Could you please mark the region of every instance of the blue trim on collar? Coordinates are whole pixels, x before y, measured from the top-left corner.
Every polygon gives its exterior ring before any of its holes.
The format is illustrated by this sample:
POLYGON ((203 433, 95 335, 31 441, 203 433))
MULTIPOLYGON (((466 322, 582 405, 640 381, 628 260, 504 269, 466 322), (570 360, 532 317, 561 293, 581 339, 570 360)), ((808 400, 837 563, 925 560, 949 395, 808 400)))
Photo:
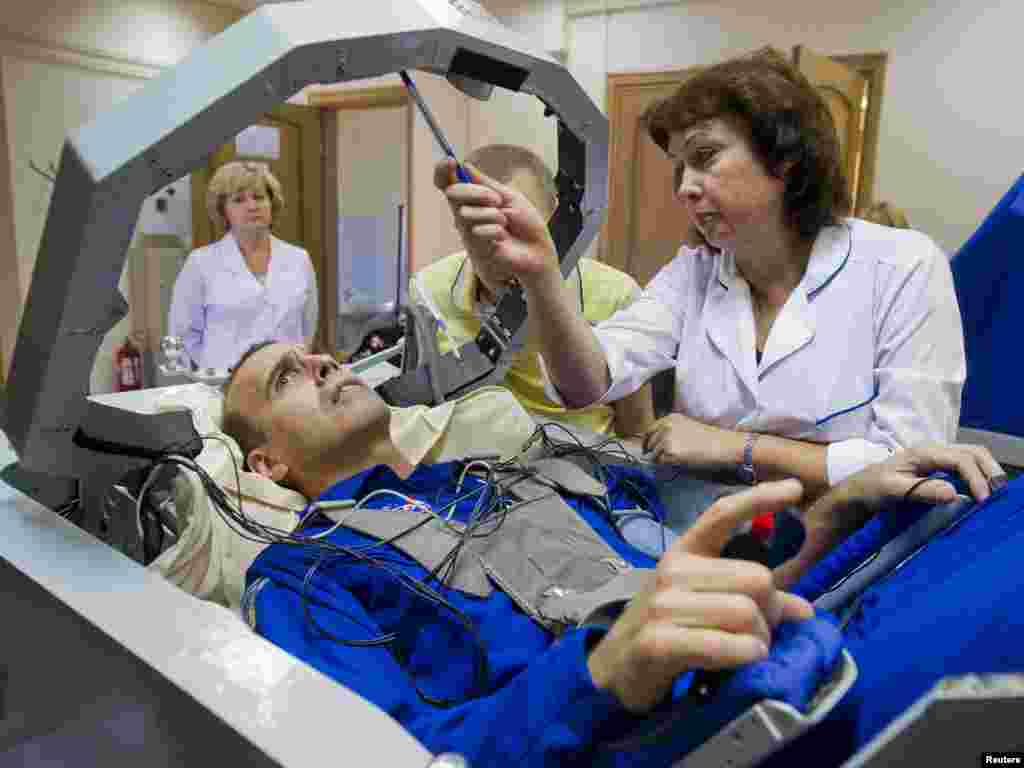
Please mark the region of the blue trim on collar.
MULTIPOLYGON (((724 250, 711 248, 710 246, 705 245, 699 247, 706 250, 710 255, 719 257, 719 261, 715 273, 716 280, 721 287, 728 292, 730 286, 722 281, 721 276, 723 270, 728 256, 724 250)), ((737 271, 734 264, 734 272, 737 271)))
POLYGON ((879 386, 876 379, 873 394, 865 400, 847 408, 840 410, 820 419, 815 422, 815 426, 817 429, 833 418, 840 416, 858 409, 873 402, 879 395, 879 386))
POLYGON ((823 283, 813 290, 807 293, 808 300, 812 299, 813 297, 831 283, 834 278, 841 272, 846 265, 851 255, 852 251, 853 234, 852 229, 848 222, 844 222, 849 237, 848 248, 847 252, 842 262, 837 268, 823 283))

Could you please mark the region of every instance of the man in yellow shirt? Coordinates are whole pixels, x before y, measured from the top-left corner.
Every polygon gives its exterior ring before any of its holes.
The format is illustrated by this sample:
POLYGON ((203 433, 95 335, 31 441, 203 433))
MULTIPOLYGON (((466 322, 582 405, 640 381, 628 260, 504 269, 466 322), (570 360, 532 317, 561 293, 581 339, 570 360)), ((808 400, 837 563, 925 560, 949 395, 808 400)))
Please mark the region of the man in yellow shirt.
MULTIPOLYGON (((425 305, 440 322, 438 344, 442 354, 475 338, 481 327, 480 317, 492 309, 500 284, 489 275, 486 253, 478 257, 464 236, 465 250, 440 259, 416 273, 410 281, 410 301, 425 305)), ((614 433, 622 437, 643 434, 655 418, 650 383, 634 394, 608 405, 597 405, 578 410, 568 410, 546 397, 538 353, 528 341, 525 347, 515 353, 503 383, 532 415, 542 421, 555 421, 602 434, 614 433)), ((553 176, 542 160, 530 150, 512 145, 489 145, 473 150, 465 160, 488 175, 518 189, 549 218, 557 207, 557 192, 553 176)), ((591 259, 582 258, 565 282, 566 288, 576 299, 581 314, 591 323, 600 322, 631 303, 641 289, 633 278, 617 269, 591 259)))

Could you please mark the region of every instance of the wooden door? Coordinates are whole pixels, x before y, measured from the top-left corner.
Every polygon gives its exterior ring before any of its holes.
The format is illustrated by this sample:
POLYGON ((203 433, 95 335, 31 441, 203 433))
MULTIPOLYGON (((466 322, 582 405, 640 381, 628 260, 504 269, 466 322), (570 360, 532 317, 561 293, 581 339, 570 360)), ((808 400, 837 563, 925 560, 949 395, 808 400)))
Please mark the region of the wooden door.
POLYGON ((674 195, 672 162, 645 132, 640 119, 644 111, 651 103, 671 95, 692 69, 684 69, 655 73, 609 75, 609 98, 610 134, 613 139, 610 149, 608 216, 599 247, 601 260, 630 274, 643 286, 663 266, 675 256, 681 244, 692 237, 690 225, 674 195))
POLYGON ((810 50, 805 46, 799 45, 794 48, 793 56, 796 66, 818 89, 828 106, 834 121, 840 145, 841 156, 849 188, 853 211, 860 211, 871 203, 865 198, 863 186, 861 182, 865 155, 865 131, 869 97, 869 80, 857 71, 841 62, 810 50))
MULTIPOLYGON (((378 141, 360 146, 342 146, 342 124, 347 122, 347 115, 369 111, 403 109, 405 113, 406 137, 411 135, 412 114, 408 93, 402 84, 388 84, 358 88, 345 84, 311 87, 307 93, 308 104, 321 110, 324 141, 324 210, 332 213, 324 229, 324 253, 328 292, 322 313, 326 323, 325 347, 334 354, 341 348, 343 328, 339 327, 341 297, 350 287, 351 254, 341 254, 340 231, 342 226, 343 198, 360 200, 358 183, 349 188, 348 196, 341 193, 348 180, 342 178, 343 155, 347 149, 350 156, 367 147, 369 156, 381 151, 378 141)), ((391 149, 403 172, 393 175, 394 167, 373 184, 378 194, 381 183, 401 190, 401 198, 408 201, 405 226, 405 260, 402 265, 405 275, 410 273, 412 246, 408 235, 412 230, 413 205, 410 192, 412 173, 412 141, 400 140, 391 149)), ((394 263, 389 254, 379 254, 388 263, 394 263)), ((427 83, 427 78, 418 77, 417 83, 427 83)))
MULTIPOLYGON (((316 108, 282 104, 266 115, 257 124, 278 131, 279 155, 277 159, 251 158, 267 163, 271 171, 281 184, 285 203, 284 210, 275 219, 272 230, 276 237, 308 250, 317 277, 320 313, 318 328, 318 340, 324 339, 326 297, 327 293, 322 245, 324 213, 322 145, 320 111, 316 108)), ((224 163, 248 157, 238 155, 235 142, 229 142, 216 150, 206 165, 194 171, 191 176, 193 247, 197 248, 223 237, 224 229, 210 221, 206 209, 207 188, 214 172, 224 163)))

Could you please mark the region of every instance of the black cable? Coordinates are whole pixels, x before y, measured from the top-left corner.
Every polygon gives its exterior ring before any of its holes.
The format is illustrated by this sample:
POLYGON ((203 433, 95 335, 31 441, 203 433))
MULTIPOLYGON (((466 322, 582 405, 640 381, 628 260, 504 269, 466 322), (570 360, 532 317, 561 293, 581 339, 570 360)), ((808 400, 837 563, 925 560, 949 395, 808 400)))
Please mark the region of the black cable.
MULTIPOLYGON (((380 568, 414 594, 438 608, 446 609, 467 629, 475 646, 474 689, 469 698, 483 692, 487 679, 487 662, 486 649, 471 620, 461 611, 429 586, 390 568, 384 559, 352 547, 340 546, 325 540, 314 540, 264 525, 245 516, 241 509, 241 498, 237 511, 223 490, 199 464, 183 457, 167 455, 155 463, 168 463, 189 469, 198 476, 215 508, 230 528, 244 539, 266 544, 279 543, 305 547, 321 551, 321 558, 307 572, 301 596, 305 616, 317 633, 339 644, 361 647, 392 644, 397 636, 393 633, 366 640, 346 640, 333 635, 315 622, 308 606, 308 588, 316 574, 322 568, 325 557, 332 557, 336 562, 355 561, 380 568)), ((433 519, 427 518, 386 540, 374 543, 367 551, 395 542, 433 519)), ((457 702, 433 697, 420 690, 417 684, 417 692, 424 700, 436 706, 451 706, 457 702)), ((236 487, 240 489, 239 470, 233 454, 229 450, 236 479, 236 487)), ((447 506, 454 506, 473 493, 455 499, 447 506)))
MULTIPOLYGON (((465 700, 481 695, 486 689, 488 675, 486 648, 471 619, 428 584, 433 580, 446 588, 454 575, 459 558, 471 540, 494 535, 514 509, 529 502, 509 504, 506 489, 519 480, 535 473, 515 458, 490 464, 485 479, 475 475, 478 485, 466 493, 458 493, 446 504, 434 503, 434 514, 440 518, 475 495, 477 499, 466 523, 459 529, 456 543, 423 579, 415 579, 392 567, 391 563, 407 562, 400 553, 388 552, 387 547, 437 518, 431 515, 388 538, 363 547, 338 545, 326 539, 311 539, 300 533, 317 514, 314 508, 293 531, 285 531, 256 521, 244 514, 242 498, 238 497, 237 508, 226 492, 194 459, 175 454, 172 447, 160 452, 153 465, 166 464, 189 470, 197 476, 216 510, 229 528, 243 539, 262 544, 280 544, 303 547, 316 559, 307 571, 300 596, 306 621, 318 635, 338 644, 353 647, 393 647, 400 636, 395 631, 360 640, 340 638, 316 622, 310 607, 309 591, 317 574, 340 565, 360 565, 378 568, 420 599, 440 610, 446 611, 467 631, 474 646, 474 683, 465 700)), ((536 440, 541 440, 546 452, 556 456, 580 455, 586 458, 604 484, 604 511, 610 514, 611 506, 607 473, 597 453, 608 446, 618 446, 627 462, 638 464, 614 438, 607 439, 589 448, 561 424, 540 425, 524 447, 524 452, 536 440), (573 443, 557 443, 547 432, 551 427, 566 431, 573 443)), ((413 679, 418 695, 426 702, 438 707, 449 707, 459 702, 434 697, 421 690, 413 679)), ((229 448, 236 489, 241 490, 240 471, 233 453, 229 448)), ((635 495, 646 502, 646 498, 639 488, 631 488, 635 495)), ((200 437, 201 441, 224 438, 213 435, 200 437)), ((177 445, 194 446, 194 439, 177 445)), ((348 616, 355 624, 360 624, 356 617, 348 616)), ((437 502, 443 489, 438 489, 437 502)))
MULTIPOLYGON (((302 596, 303 594, 302 606, 306 620, 318 634, 336 643, 354 647, 376 647, 384 645, 388 645, 398 638, 396 633, 389 633, 367 640, 346 640, 339 638, 320 626, 313 617, 309 607, 309 601, 305 599, 313 578, 321 565, 330 560, 330 556, 324 553, 307 572, 303 582, 302 596)), ((362 626, 356 617, 345 613, 353 623, 362 626)), ((368 632, 370 628, 364 627, 368 632)))
MULTIPOLYGON (((587 459, 594 473, 606 489, 603 497, 605 518, 616 528, 609 491, 609 476, 605 464, 601 458, 602 454, 621 459, 624 463, 638 468, 647 464, 632 455, 618 439, 612 436, 606 437, 591 446, 587 446, 573 433, 563 425, 556 422, 548 422, 540 425, 527 443, 528 445, 539 437, 547 450, 556 457, 582 456, 587 459), (552 439, 547 432, 550 427, 565 432, 572 442, 560 443, 552 439)), ((656 507, 631 477, 624 476, 619 478, 619 484, 625 493, 635 501, 639 502, 638 507, 641 511, 632 514, 638 517, 644 517, 664 526, 664 520, 654 511, 656 507)), ((666 543, 663 530, 662 535, 662 547, 664 551, 666 543)))
POLYGON ((929 480, 934 479, 930 476, 927 476, 916 481, 906 492, 903 497, 903 502, 909 502, 913 493, 922 485, 929 480))

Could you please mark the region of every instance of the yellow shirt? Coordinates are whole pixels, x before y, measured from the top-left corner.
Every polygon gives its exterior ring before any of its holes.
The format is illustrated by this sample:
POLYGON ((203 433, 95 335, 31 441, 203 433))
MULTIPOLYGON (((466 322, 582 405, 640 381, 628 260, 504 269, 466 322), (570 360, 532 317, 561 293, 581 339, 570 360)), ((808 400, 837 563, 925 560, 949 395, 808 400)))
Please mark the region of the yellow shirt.
MULTIPOLYGON (((482 326, 477 313, 481 304, 476 300, 479 282, 464 251, 439 260, 416 273, 410 283, 410 300, 427 306, 446 325, 438 334, 439 348, 442 354, 475 338, 482 326)), ((548 398, 544 391, 544 380, 537 351, 526 348, 516 353, 503 383, 529 412, 539 419, 561 422, 602 434, 613 432, 614 414, 610 405, 597 405, 577 410, 568 410, 548 398)), ((605 320, 618 310, 629 305, 641 290, 632 277, 612 267, 590 259, 581 258, 577 267, 566 281, 566 289, 575 299, 583 317, 592 324, 605 320)))

